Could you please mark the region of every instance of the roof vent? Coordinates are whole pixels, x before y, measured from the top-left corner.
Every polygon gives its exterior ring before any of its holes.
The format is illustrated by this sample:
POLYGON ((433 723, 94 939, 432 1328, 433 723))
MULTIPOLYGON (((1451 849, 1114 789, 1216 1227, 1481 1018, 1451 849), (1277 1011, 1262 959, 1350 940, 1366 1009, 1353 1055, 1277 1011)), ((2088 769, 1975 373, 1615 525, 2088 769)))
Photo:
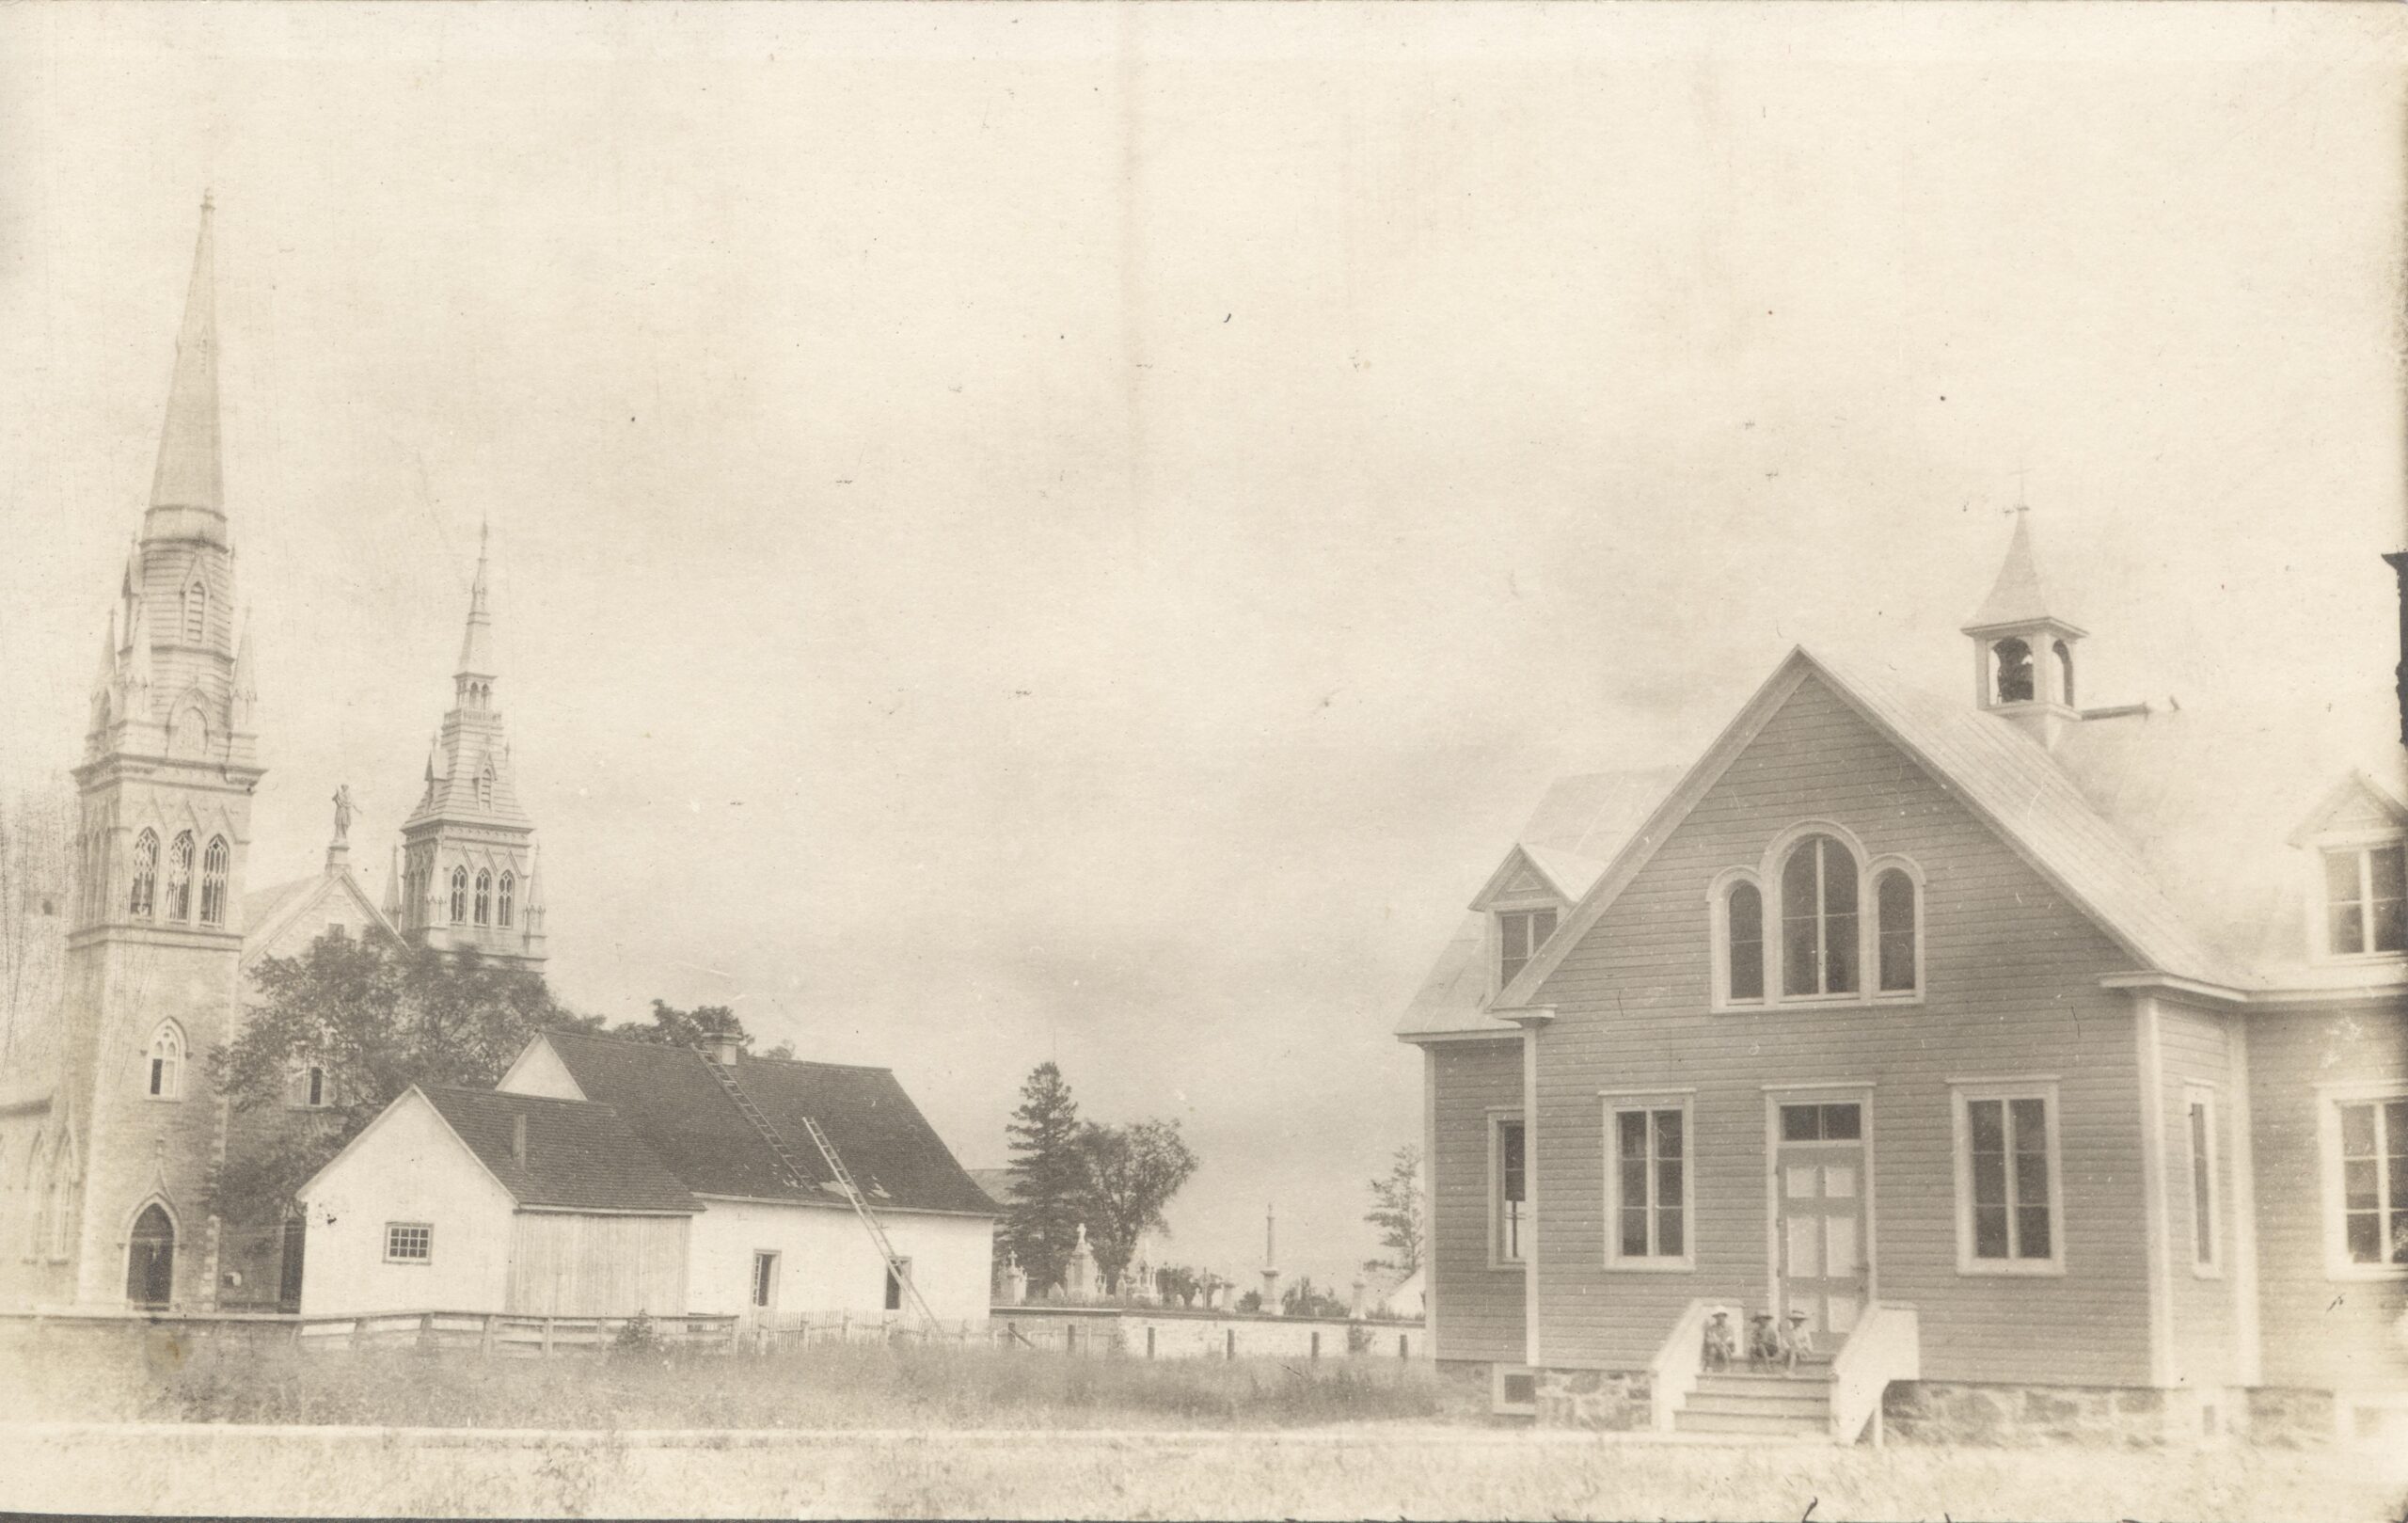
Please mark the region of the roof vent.
POLYGON ((523 1169, 528 1163, 528 1117, 523 1113, 513 1116, 512 1124, 512 1154, 515 1163, 523 1169))
POLYGON ((705 1038, 699 1046, 706 1059, 721 1067, 735 1067, 742 1044, 740 1039, 729 1034, 715 1034, 705 1038))

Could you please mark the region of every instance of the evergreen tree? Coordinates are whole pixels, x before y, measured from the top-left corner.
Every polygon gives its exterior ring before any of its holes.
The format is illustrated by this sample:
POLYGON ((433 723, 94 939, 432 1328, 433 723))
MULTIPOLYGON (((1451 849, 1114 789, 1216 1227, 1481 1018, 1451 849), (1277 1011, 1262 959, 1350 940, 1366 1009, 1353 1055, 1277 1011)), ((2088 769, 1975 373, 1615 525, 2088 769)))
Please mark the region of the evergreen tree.
POLYGON ((1077 1236, 1088 1186, 1087 1157, 1075 1101, 1056 1064, 1049 1060, 1034 1069, 1023 1085, 1022 1102, 1007 1125, 1013 1187, 1006 1219, 1006 1240, 1035 1292, 1059 1284, 1077 1236))

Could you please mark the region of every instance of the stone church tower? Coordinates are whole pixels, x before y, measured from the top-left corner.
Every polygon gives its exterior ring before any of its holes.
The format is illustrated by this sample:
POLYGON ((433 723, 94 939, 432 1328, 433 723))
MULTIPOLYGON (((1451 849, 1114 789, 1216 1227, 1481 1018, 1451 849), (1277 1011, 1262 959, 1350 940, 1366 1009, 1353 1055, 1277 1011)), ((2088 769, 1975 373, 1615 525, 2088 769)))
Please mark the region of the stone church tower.
POLYGON ((47 1294, 79 1303, 213 1305, 217 1242, 204 1201, 209 1170, 223 1139, 223 1115, 204 1070, 207 1053, 232 1039, 252 795, 260 780, 248 631, 236 640, 233 550, 221 484, 211 205, 205 199, 150 504, 125 567, 96 677, 83 761, 72 772, 79 793, 78 884, 68 938, 53 1095, 60 1157, 41 1230, 55 1274, 47 1294))
POLYGON ((401 861, 387 910, 407 940, 443 949, 472 948, 492 960, 540 971, 546 955, 533 824, 518 803, 510 741, 494 694, 499 676, 489 606, 486 547, 483 535, 451 707, 429 753, 421 799, 402 828, 401 861))

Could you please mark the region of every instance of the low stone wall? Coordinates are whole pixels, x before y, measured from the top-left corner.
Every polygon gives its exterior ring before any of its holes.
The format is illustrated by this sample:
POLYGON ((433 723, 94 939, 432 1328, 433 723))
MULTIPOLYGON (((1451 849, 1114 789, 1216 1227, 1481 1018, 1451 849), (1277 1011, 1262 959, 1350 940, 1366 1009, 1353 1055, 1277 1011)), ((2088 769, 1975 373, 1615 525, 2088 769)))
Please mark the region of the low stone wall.
POLYGON ((1537 1422, 1542 1426, 1578 1427, 1606 1431, 1632 1431, 1649 1429, 1653 1423, 1652 1380, 1649 1373, 1583 1370, 1541 1370, 1536 1372, 1537 1422))
POLYGON ((2143 1388, 2078 1388, 1900 1381, 1889 1388, 1882 1406, 1888 1436, 1902 1442, 1981 1446, 2069 1444, 2092 1447, 2140 1448, 2195 1443, 2222 1436, 2240 1415, 2231 1411, 2223 1392, 2143 1388))
POLYGON ((1267 1356, 1294 1359, 1365 1357, 1427 1359, 1430 1345, 1422 1324, 1272 1317, 1123 1308, 998 1305, 990 1311, 990 1329, 997 1346, 1043 1348, 1076 1353, 1114 1353, 1137 1357, 1233 1357, 1267 1356))

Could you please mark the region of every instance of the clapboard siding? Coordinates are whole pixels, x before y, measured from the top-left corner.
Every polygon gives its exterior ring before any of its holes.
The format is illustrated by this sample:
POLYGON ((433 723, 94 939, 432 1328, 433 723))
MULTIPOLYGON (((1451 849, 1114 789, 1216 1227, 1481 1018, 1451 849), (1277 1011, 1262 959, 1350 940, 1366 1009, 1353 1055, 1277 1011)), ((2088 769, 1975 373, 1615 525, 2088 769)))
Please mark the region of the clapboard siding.
POLYGON ((2214 1200, 2210 1205, 2213 1267, 2204 1274, 2197 1266, 2197 1223, 2187 1101, 2194 1088, 2204 1088, 2212 1096, 2213 1124, 2218 1133, 2225 1128, 2232 1101, 2225 1016, 2161 1002, 2158 1025, 2164 1127, 2163 1147, 2171 1302, 2171 1372, 2178 1383, 2205 1388, 2230 1383, 2238 1376, 2233 1291, 2234 1231, 2228 1139, 2219 1134, 2212 1147, 2214 1200))
POLYGON ((682 1316, 686 1311, 689 1218, 684 1215, 645 1216, 522 1211, 515 1214, 504 1310, 526 1315, 623 1316, 641 1311, 682 1316))
POLYGON ((1541 1346, 1545 1363, 1643 1364, 1688 1299, 1711 1295, 1761 1307, 1768 1291, 1765 1085, 1826 1082, 1873 1085, 1875 1269, 1880 1296, 1919 1306, 1926 1378, 2138 1385, 2148 1378, 2148 1325, 2135 1025, 2129 997, 2099 989, 2098 978, 2133 960, 1930 777, 1811 675, 1782 706, 1552 976, 1537 998, 1559 1012, 1538 1041, 1541 1346), (1707 884, 1724 867, 1755 865, 1776 833, 1814 816, 1842 822, 1872 851, 1909 854, 1926 874, 1926 998, 1920 1006, 1710 1013, 1707 884), (2058 1277, 1957 1274, 1950 1077, 2058 1074, 2067 1274, 2058 1277), (1696 1270, 1686 1273, 1613 1272, 1604 1268, 1602 1089, 1695 1088, 1696 1270))
POLYGON ((2335 1280, 2327 1267, 2325 1183, 2318 1131, 2321 1083, 2393 1079, 2408 1093, 2408 1014, 2355 1008, 2343 1010, 2253 1013, 2248 1030, 2258 1205, 2264 1385, 2321 1388, 2408 1385, 2408 1360, 2393 1325, 2408 1306, 2408 1283, 2401 1280, 2335 1280))
POLYGON ((1489 1117, 1495 1108, 1519 1108, 1523 1098, 1521 1040, 1515 1035, 1497 1041, 1435 1043, 1427 1049, 1434 1071, 1435 1155, 1431 1167, 1434 1326, 1434 1347, 1442 1360, 1519 1361, 1524 1356, 1524 1287, 1521 1268, 1490 1268, 1488 1233, 1489 1117))

